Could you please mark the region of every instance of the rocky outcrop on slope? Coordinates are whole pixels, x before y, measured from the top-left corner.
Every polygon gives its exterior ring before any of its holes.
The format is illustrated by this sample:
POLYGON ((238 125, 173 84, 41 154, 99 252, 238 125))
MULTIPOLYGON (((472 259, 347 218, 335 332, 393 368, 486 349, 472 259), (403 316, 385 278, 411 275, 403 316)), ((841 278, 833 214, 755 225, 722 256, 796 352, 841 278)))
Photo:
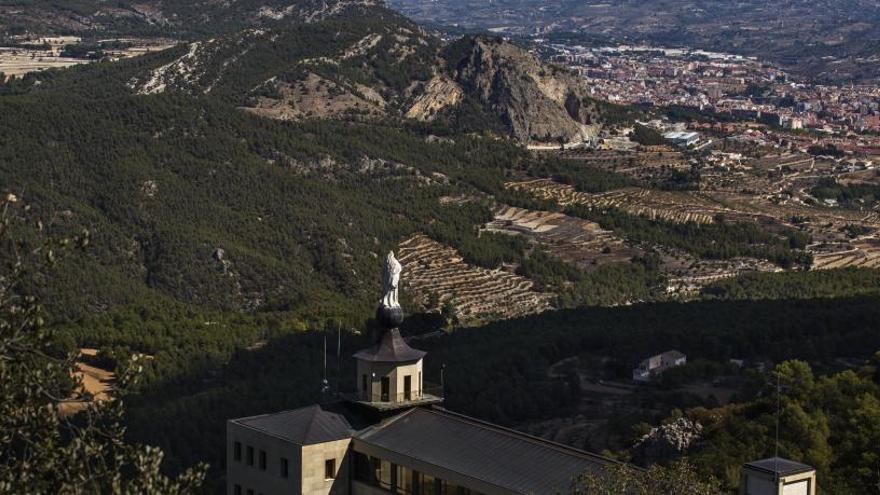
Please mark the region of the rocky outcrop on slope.
POLYGON ((579 141, 595 134, 599 115, 595 104, 587 95, 586 87, 573 75, 562 69, 542 63, 531 53, 509 42, 481 37, 461 39, 449 47, 445 53, 451 77, 463 90, 484 105, 493 113, 499 116, 514 137, 521 141, 564 142, 579 141))

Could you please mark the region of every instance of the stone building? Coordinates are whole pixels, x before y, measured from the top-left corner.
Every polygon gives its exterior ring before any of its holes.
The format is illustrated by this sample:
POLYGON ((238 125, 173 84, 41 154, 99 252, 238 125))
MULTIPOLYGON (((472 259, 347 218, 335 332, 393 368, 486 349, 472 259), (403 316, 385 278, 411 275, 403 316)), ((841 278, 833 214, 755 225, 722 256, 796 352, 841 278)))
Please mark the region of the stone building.
MULTIPOLYGON (((377 315, 384 328, 377 344, 353 354, 357 364, 357 390, 327 403, 286 411, 227 421, 227 495, 374 495, 394 493, 405 495, 477 495, 554 494, 566 492, 575 477, 589 470, 596 470, 615 461, 443 409, 441 392, 424 387, 423 362, 426 353, 409 346, 397 328, 403 317, 395 296, 386 294, 377 315)), ((387 269, 386 291, 397 290, 394 269, 387 269)))

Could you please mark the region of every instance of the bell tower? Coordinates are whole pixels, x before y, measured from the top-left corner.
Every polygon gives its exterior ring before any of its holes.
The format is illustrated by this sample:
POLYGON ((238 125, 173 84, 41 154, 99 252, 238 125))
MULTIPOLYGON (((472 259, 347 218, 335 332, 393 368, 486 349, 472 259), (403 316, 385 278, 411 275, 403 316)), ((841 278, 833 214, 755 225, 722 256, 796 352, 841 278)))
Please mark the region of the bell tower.
POLYGON ((423 359, 427 352, 411 348, 402 337, 398 327, 403 321, 404 315, 398 299, 398 288, 402 267, 391 251, 386 258, 383 273, 383 295, 377 310, 377 319, 382 329, 378 342, 373 346, 359 351, 353 356, 357 362, 357 393, 349 395, 352 401, 379 411, 394 411, 399 409, 442 402, 442 397, 428 393, 435 390, 424 387, 423 377, 423 359))

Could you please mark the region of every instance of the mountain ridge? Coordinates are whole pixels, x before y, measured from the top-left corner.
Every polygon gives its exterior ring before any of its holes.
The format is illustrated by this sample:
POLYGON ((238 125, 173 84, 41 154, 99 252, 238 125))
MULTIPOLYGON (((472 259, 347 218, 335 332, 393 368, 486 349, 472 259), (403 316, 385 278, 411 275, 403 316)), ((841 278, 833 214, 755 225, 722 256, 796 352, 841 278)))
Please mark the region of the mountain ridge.
POLYGON ((385 6, 384 0, 247 0, 232 2, 213 0, 122 0, 111 4, 98 0, 79 0, 75 2, 60 2, 52 0, 1 0, 0 5, 0 34, 24 34, 28 33, 78 35, 84 36, 107 35, 173 36, 184 40, 251 27, 263 27, 279 22, 318 22, 334 16, 385 6))

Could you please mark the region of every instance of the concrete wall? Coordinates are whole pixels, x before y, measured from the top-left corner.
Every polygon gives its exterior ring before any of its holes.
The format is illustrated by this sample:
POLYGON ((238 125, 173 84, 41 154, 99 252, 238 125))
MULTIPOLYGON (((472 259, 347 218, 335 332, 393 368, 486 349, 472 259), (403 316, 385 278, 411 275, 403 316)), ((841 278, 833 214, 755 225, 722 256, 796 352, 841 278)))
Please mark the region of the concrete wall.
POLYGON ((381 377, 388 377, 390 382, 389 393, 391 401, 401 400, 404 395, 404 377, 408 375, 412 377, 412 385, 411 390, 413 398, 417 398, 422 388, 420 377, 423 370, 423 361, 408 363, 381 363, 358 360, 356 381, 359 393, 363 393, 362 386, 363 375, 367 375, 367 391, 368 397, 378 401, 381 396, 381 377))
POLYGON ((346 495, 348 491, 350 474, 350 458, 348 454, 351 443, 350 438, 326 443, 304 446, 302 450, 302 462, 301 466, 302 478, 302 495, 346 495), (329 459, 335 459, 336 471, 332 479, 325 478, 325 461, 329 459))
POLYGON ((301 492, 301 447, 294 444, 229 421, 227 425, 226 443, 227 495, 235 495, 235 485, 241 486, 241 495, 247 495, 250 488, 254 495, 295 494, 301 492), (242 454, 240 462, 234 459, 234 447, 236 440, 242 444, 242 454), (281 457, 288 458, 288 479, 281 476, 281 457), (254 448, 254 462, 252 467, 247 464, 247 446, 254 448), (260 469, 259 460, 261 450, 266 452, 267 460, 265 471, 260 469))
POLYGON ((396 384, 392 382, 392 390, 396 389, 396 397, 401 397, 405 390, 404 386, 405 376, 411 376, 411 392, 413 398, 417 398, 420 396, 419 392, 422 388, 420 378, 422 371, 423 362, 420 360, 415 363, 399 366, 396 371, 396 384))
POLYGON ((373 487, 363 483, 356 481, 352 481, 352 486, 351 495, 388 495, 388 492, 379 488, 373 487))
MULTIPOLYGON (((358 439, 354 439, 351 447, 353 451, 386 460, 394 464, 405 466, 411 470, 430 475, 456 485, 461 486, 486 495, 517 495, 516 492, 465 476, 460 473, 415 459, 408 456, 379 447, 362 441, 358 439)), ((353 481, 352 486, 352 495, 368 495, 387 494, 388 492, 353 481)))

